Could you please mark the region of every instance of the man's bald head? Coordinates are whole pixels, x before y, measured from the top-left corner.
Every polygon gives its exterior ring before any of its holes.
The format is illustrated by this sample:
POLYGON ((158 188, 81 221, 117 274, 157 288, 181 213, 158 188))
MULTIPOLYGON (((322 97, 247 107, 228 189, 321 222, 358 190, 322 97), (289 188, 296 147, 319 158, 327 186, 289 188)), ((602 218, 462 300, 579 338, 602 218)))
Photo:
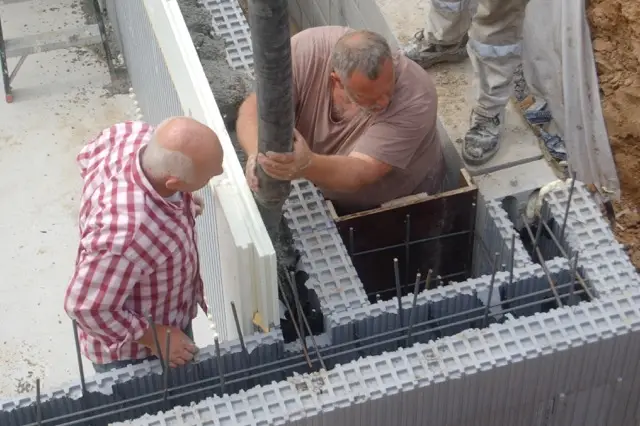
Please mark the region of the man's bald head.
POLYGON ((377 80, 379 76, 381 67, 385 61, 393 59, 390 47, 385 38, 379 34, 368 30, 354 30, 345 34, 339 39, 334 47, 332 54, 332 64, 335 72, 344 80, 349 79, 355 70, 364 74, 371 80, 377 80))
POLYGON ((333 70, 331 77, 338 89, 345 92, 346 98, 345 107, 351 104, 356 104, 363 110, 367 112, 378 112, 386 108, 390 103, 395 87, 395 71, 391 49, 384 37, 374 32, 366 30, 353 30, 343 35, 334 46, 331 59, 333 70))
POLYGON ((197 121, 187 117, 172 117, 158 125, 151 140, 146 147, 143 158, 143 167, 148 176, 154 180, 162 182, 168 190, 190 192, 195 191, 205 186, 212 177, 222 173, 222 167, 223 151, 217 136, 210 128, 197 121))

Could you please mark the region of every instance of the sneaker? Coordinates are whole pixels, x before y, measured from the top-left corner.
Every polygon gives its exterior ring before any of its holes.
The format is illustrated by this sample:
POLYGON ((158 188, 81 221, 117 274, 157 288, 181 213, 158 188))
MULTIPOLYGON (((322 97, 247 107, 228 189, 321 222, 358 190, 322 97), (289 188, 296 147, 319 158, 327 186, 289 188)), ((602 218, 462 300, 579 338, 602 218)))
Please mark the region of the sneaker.
POLYGON ((466 163, 470 165, 481 165, 487 162, 496 154, 499 148, 499 144, 501 125, 499 115, 492 117, 485 117, 473 111, 471 117, 471 125, 463 140, 462 154, 466 163))
POLYGON ((468 57, 466 46, 468 39, 466 33, 461 41, 455 44, 447 45, 430 43, 425 39, 424 30, 420 30, 415 34, 413 38, 402 50, 407 57, 426 69, 438 63, 451 62, 459 62, 468 57))

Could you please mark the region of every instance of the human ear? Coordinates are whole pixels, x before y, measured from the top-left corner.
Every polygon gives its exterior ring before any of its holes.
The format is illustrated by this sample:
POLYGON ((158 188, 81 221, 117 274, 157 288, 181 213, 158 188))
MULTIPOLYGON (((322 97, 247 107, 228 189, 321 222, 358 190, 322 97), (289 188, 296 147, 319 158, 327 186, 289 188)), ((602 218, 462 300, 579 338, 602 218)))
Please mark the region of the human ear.
POLYGON ((179 191, 182 186, 182 182, 180 179, 176 177, 170 176, 165 183, 165 187, 170 190, 175 191, 179 191))

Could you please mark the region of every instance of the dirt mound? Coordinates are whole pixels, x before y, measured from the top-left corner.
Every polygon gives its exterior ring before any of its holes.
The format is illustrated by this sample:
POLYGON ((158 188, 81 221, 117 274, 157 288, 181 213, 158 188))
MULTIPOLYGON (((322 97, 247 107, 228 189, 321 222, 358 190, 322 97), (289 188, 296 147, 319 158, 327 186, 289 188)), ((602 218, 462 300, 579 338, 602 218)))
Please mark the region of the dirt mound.
POLYGON ((621 183, 622 200, 618 208, 618 223, 617 236, 621 242, 629 245, 631 258, 636 267, 640 267, 640 183, 640 27, 640 2, 625 0, 591 0, 588 11, 601 90, 603 113, 621 183))

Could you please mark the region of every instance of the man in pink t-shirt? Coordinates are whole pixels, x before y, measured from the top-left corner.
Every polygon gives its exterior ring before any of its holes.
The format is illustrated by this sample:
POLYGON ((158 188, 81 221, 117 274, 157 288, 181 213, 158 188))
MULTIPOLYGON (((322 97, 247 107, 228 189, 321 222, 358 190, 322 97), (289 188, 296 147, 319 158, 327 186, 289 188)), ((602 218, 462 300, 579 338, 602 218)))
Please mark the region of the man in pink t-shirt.
POLYGON ((255 94, 251 94, 240 107, 237 128, 239 143, 248 155, 247 178, 252 189, 257 189, 255 166, 256 160, 271 177, 284 180, 303 178, 313 182, 343 213, 375 208, 381 204, 400 197, 425 192, 432 194, 441 191, 445 172, 444 158, 437 130, 437 94, 433 83, 426 71, 403 55, 394 55, 385 39, 376 33, 335 26, 308 28, 292 37, 293 85, 296 121, 294 152, 289 154, 267 153, 258 155, 257 106, 255 94))

